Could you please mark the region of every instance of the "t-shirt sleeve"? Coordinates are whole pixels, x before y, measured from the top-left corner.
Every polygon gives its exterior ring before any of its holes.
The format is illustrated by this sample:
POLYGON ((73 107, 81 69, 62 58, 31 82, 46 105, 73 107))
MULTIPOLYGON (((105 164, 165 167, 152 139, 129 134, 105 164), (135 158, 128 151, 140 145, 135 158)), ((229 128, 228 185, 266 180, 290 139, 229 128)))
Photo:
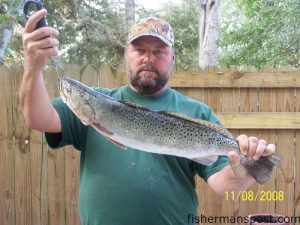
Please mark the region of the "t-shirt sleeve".
MULTIPOLYGON (((206 182, 210 176, 219 171, 229 164, 229 160, 227 156, 219 156, 217 160, 212 165, 208 166, 200 164, 195 162, 195 169, 199 176, 203 178, 206 182)), ((213 111, 208 107, 206 109, 205 118, 201 118, 217 124, 221 124, 221 123, 213 111)))
POLYGON ((58 148, 62 147, 66 145, 73 145, 76 149, 80 150, 82 149, 85 142, 85 138, 87 129, 88 128, 81 123, 81 122, 60 98, 52 99, 52 103, 60 118, 61 123, 62 131, 61 133, 52 133, 46 132, 45 135, 46 140, 48 144, 51 148, 58 148))
POLYGON ((227 156, 219 156, 217 161, 215 161, 212 165, 208 166, 203 165, 195 162, 195 169, 199 176, 203 178, 206 181, 212 175, 216 173, 222 169, 229 164, 229 161, 227 156))

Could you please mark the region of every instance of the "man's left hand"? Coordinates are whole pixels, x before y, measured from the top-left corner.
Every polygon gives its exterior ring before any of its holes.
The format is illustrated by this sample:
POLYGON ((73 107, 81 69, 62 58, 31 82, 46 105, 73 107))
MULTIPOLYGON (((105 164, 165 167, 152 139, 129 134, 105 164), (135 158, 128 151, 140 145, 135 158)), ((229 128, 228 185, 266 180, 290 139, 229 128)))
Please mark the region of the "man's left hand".
MULTIPOLYGON (((251 160, 257 160, 262 156, 267 156, 273 154, 276 150, 276 148, 274 144, 268 144, 265 140, 256 138, 257 137, 247 137, 247 136, 243 134, 237 137, 237 139, 240 147, 240 151, 247 159, 251 160)), ((240 157, 238 153, 234 151, 230 151, 228 154, 228 157, 230 161, 230 164, 235 175, 239 178, 243 178, 247 176, 250 176, 246 170, 240 163, 240 157)))

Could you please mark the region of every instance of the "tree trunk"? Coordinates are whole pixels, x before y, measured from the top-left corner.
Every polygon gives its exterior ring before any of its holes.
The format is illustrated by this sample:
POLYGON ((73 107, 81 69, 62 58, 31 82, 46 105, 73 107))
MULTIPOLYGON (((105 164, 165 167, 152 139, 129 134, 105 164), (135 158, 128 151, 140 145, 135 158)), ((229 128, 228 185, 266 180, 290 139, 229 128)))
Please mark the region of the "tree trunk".
POLYGON ((127 31, 128 31, 130 27, 134 24, 135 24, 135 1, 133 0, 126 0, 125 3, 125 12, 127 27, 127 31))
POLYGON ((199 65, 201 69, 206 69, 209 67, 216 66, 218 61, 218 47, 217 43, 218 37, 218 11, 220 0, 200 0, 199 3, 199 47, 200 45, 199 52, 199 65))
POLYGON ((1 24, 0 27, 0 65, 3 65, 4 63, 4 57, 5 49, 6 49, 11 38, 13 34, 13 27, 12 23, 7 23, 9 24, 1 24))
POLYGON ((7 6, 7 10, 1 11, 0 14, 2 15, 2 19, 4 19, 0 25, 0 65, 4 65, 5 55, 5 50, 8 49, 8 44, 13 35, 14 27, 15 22, 16 24, 16 16, 23 16, 22 13, 23 13, 23 9, 22 9, 25 2, 25 0, 12 0, 0 4, 7 6))

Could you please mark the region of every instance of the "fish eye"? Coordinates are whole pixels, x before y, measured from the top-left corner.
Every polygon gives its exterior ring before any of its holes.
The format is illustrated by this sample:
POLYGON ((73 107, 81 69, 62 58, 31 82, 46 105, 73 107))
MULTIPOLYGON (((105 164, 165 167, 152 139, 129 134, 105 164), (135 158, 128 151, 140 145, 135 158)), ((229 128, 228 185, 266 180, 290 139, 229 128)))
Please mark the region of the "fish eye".
POLYGON ((67 93, 70 94, 72 93, 72 89, 69 87, 67 87, 66 90, 67 93))

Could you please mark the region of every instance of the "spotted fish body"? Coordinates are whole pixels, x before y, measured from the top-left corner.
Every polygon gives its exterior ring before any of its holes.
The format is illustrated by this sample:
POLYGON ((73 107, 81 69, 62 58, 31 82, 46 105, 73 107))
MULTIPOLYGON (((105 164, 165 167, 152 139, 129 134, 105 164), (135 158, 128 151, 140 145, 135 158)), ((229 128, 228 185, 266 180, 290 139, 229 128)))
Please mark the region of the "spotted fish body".
MULTIPOLYGON (((60 93, 63 100, 73 112, 85 125, 89 125, 93 127, 113 143, 122 148, 130 147, 139 150, 154 153, 184 157, 205 165, 210 165, 217 160, 219 155, 227 155, 229 151, 234 151, 239 152, 239 148, 238 144, 227 130, 221 126, 206 121, 190 118, 180 114, 175 113, 157 112, 129 102, 121 102, 101 93, 97 92, 77 81, 66 77, 60 78, 60 93)), ((241 162, 256 180, 260 183, 264 183, 271 175, 273 167, 280 161, 280 157, 275 155, 260 158, 265 161, 262 165, 258 161, 248 161, 241 154, 241 162)))

